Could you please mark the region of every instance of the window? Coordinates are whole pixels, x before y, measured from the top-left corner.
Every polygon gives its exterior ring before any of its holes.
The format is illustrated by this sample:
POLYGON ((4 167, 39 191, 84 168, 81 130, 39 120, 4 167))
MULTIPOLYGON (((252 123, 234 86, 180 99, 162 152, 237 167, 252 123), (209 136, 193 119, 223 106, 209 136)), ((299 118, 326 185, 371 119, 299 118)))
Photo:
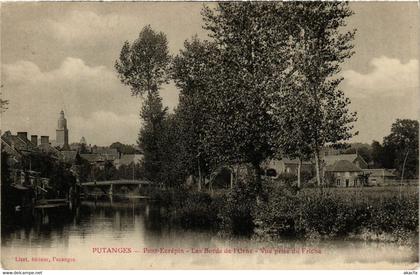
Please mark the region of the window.
POLYGON ((290 167, 287 167, 286 170, 287 173, 290 173, 291 171, 290 167))
POLYGON ((340 186, 340 179, 337 179, 336 181, 336 185, 339 186, 340 186))

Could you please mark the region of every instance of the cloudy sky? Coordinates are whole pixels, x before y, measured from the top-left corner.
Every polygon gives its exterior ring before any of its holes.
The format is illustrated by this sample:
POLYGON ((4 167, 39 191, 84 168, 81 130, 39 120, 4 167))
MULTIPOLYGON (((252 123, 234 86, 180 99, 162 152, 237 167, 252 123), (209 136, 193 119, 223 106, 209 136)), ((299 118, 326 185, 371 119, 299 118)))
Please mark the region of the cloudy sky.
MULTIPOLYGON (((149 24, 155 29, 167 34, 171 54, 175 54, 182 48, 184 40, 196 34, 200 37, 205 37, 200 12, 203 3, 120 3, 67 3, 6 3, 1 6, 1 78, 3 98, 10 100, 9 109, 2 115, 1 130, 26 131, 30 134, 47 135, 54 139, 58 115, 61 109, 65 111, 68 122, 70 141, 75 143, 84 135, 89 144, 108 145, 115 141, 135 144, 140 123, 138 114, 142 99, 131 96, 130 89, 120 83, 113 67, 124 40, 134 40, 144 25, 149 24)), ((349 27, 358 29, 355 44, 356 54, 343 66, 342 75, 346 78, 341 87, 352 101, 351 109, 358 112, 358 121, 355 125, 360 134, 351 141, 369 142, 379 140, 389 133, 390 126, 396 118, 417 118, 419 110, 418 92, 419 88, 419 11, 417 3, 358 3, 350 4, 356 13, 349 21, 349 27)), ((178 92, 172 83, 161 91, 165 104, 171 108, 177 105, 178 92)))

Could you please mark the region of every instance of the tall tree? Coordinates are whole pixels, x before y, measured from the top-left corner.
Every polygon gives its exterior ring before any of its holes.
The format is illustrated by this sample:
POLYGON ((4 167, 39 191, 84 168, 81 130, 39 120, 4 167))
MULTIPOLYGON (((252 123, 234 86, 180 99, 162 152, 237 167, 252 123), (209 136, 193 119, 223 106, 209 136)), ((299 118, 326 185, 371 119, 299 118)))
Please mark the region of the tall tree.
POLYGON ((115 66, 121 82, 131 88, 132 95, 137 96, 157 92, 162 84, 167 83, 169 79, 168 68, 170 64, 170 56, 168 50, 168 42, 165 34, 161 32, 157 33, 148 25, 141 30, 138 38, 131 44, 127 40, 124 44, 121 50, 119 60, 116 61, 115 66))
POLYGON ((405 119, 397 119, 392 125, 390 134, 384 138, 383 142, 385 151, 387 151, 389 155, 394 155, 394 159, 393 164, 401 176, 407 178, 418 178, 419 172, 418 168, 419 162, 419 123, 417 120, 405 119))
POLYGON ((167 108, 163 108, 162 100, 156 91, 148 94, 140 112, 140 116, 144 122, 139 134, 138 143, 144 153, 145 177, 151 180, 160 181, 160 176, 162 169, 162 161, 163 156, 162 149, 162 138, 165 130, 164 125, 167 114, 167 108))
POLYGON ((284 87, 279 94, 278 104, 276 104, 273 113, 277 118, 278 125, 277 146, 279 150, 279 157, 288 157, 298 159, 297 180, 297 185, 299 189, 301 186, 301 171, 302 161, 311 160, 313 153, 310 136, 305 133, 311 132, 311 115, 306 108, 306 103, 309 99, 309 95, 298 84, 300 83, 296 78, 294 83, 284 87))
POLYGON ((210 114, 208 100, 207 96, 209 92, 210 79, 212 62, 214 61, 216 52, 215 45, 206 41, 199 41, 197 37, 193 37, 191 41, 185 41, 184 47, 174 59, 173 64, 173 78, 178 88, 180 89, 179 102, 176 112, 176 118, 179 124, 181 152, 179 152, 184 169, 188 174, 193 175, 198 178, 198 189, 201 189, 204 177, 209 171, 209 161, 205 151, 204 137, 210 114))
POLYGON ((348 109, 350 101, 338 87, 343 79, 337 76, 340 71, 341 64, 353 54, 353 42, 355 30, 342 32, 341 28, 346 26, 346 19, 353 14, 346 2, 300 2, 298 3, 287 3, 291 11, 294 24, 291 38, 293 39, 295 46, 293 61, 293 67, 302 80, 302 86, 308 96, 304 105, 305 111, 309 116, 309 130, 305 132, 305 137, 309 138, 316 165, 317 184, 321 185, 320 166, 320 152, 322 147, 327 144, 335 144, 349 139, 354 134, 358 134, 352 132, 353 124, 357 118, 355 113, 351 113, 348 109))
POLYGON ((205 141, 209 155, 218 157, 217 162, 230 164, 247 163, 253 167, 257 190, 261 185, 261 163, 275 154, 272 140, 277 130, 271 111, 273 102, 273 93, 278 90, 287 73, 289 55, 288 46, 287 22, 286 17, 282 17, 283 9, 282 3, 264 3, 248 2, 244 3, 224 2, 218 4, 215 9, 205 8, 202 13, 205 23, 204 28, 209 32, 215 43, 219 52, 212 76, 216 76, 211 82, 209 100, 212 109, 205 141))
POLYGON ((161 32, 157 33, 148 25, 143 28, 138 37, 131 45, 127 40, 122 47, 119 60, 116 61, 115 67, 122 83, 130 87, 133 96, 142 96, 146 93, 146 97, 141 110, 140 116, 143 121, 143 127, 140 131, 139 136, 138 143, 144 152, 144 160, 146 172, 146 176, 153 180, 158 179, 158 175, 162 165, 161 154, 161 150, 159 146, 159 139, 161 136, 162 125, 168 108, 163 108, 161 97, 159 95, 159 89, 161 85, 168 82, 169 78, 169 67, 171 59, 168 50, 166 35, 161 32))

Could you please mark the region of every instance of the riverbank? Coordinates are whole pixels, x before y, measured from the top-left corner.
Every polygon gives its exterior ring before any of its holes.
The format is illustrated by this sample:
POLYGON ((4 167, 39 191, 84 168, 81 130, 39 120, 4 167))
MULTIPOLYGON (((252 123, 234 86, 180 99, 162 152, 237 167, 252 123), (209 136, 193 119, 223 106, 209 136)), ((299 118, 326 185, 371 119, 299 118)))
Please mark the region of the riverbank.
POLYGON ((220 194, 212 196, 207 193, 181 189, 166 190, 152 195, 152 200, 162 208, 163 216, 171 223, 187 229, 202 228, 210 228, 217 231, 221 234, 234 235, 243 235, 262 240, 279 239, 307 239, 340 240, 344 239, 418 243, 418 192, 416 188, 408 187, 402 187, 402 192, 390 192, 388 187, 387 191, 381 192, 376 187, 374 190, 364 189, 349 191, 334 188, 320 189, 314 188, 297 191, 290 188, 265 184, 261 194, 257 194, 251 185, 240 184, 233 189, 220 194))

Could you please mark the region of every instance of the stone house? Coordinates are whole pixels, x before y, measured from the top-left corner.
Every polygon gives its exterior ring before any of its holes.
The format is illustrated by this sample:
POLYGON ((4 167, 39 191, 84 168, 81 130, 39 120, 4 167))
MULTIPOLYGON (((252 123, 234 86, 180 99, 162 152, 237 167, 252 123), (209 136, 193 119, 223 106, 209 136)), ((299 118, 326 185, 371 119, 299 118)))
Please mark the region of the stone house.
MULTIPOLYGON (((298 159, 281 158, 283 159, 272 159, 267 161, 262 164, 262 167, 264 171, 264 176, 269 177, 274 179, 278 178, 280 174, 287 173, 297 175, 299 162, 298 159)), ((302 161, 301 168, 301 172, 306 172, 311 173, 313 170, 313 166, 312 162, 306 161, 302 161)))
POLYGON ((326 155, 323 157, 323 161, 325 166, 329 166, 334 165, 337 161, 344 160, 348 161, 355 165, 361 169, 366 169, 368 168, 368 164, 360 155, 356 154, 338 154, 336 155, 326 155))
POLYGON ((333 164, 325 166, 325 178, 327 182, 330 186, 343 187, 349 187, 360 186, 361 184, 359 175, 363 175, 363 170, 353 163, 348 160, 337 160, 333 164))
POLYGON ((368 177, 368 185, 375 186, 386 185, 391 184, 396 182, 397 177, 395 173, 395 169, 387 169, 381 168, 379 169, 363 169, 364 174, 369 176, 368 177))

